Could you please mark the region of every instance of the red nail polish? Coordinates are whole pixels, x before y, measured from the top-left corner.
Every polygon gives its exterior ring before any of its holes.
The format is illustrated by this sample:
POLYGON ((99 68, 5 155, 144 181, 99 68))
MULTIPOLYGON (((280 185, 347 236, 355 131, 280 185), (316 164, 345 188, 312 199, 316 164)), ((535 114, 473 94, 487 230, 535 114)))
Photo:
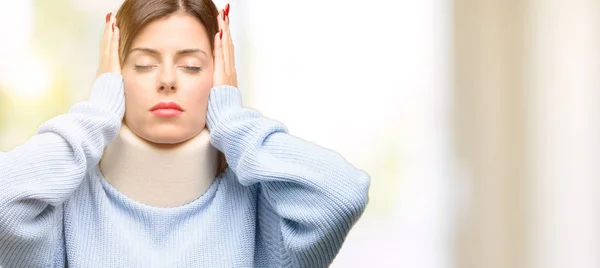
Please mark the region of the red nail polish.
POLYGON ((222 39, 222 34, 223 34, 221 29, 220 32, 220 39, 222 39))
POLYGON ((228 16, 230 8, 230 4, 228 3, 225 8, 224 12, 225 16, 228 16))
POLYGON ((110 20, 110 18, 112 14, 112 12, 108 13, 107 12, 106 18, 106 22, 107 24, 110 20))
POLYGON ((225 20, 225 10, 223 10, 222 13, 222 19, 225 20))
POLYGON ((112 30, 114 33, 114 29, 115 25, 116 24, 112 23, 112 30))

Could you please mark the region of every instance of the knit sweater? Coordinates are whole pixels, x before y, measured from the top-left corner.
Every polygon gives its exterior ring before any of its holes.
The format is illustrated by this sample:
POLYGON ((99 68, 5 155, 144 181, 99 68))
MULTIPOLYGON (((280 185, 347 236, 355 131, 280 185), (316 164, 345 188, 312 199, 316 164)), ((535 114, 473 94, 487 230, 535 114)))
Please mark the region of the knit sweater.
POLYGON ((103 177, 98 164, 105 148, 116 136, 120 128, 125 108, 123 80, 120 75, 106 73, 95 79, 89 99, 75 104, 67 113, 59 115, 42 124, 32 138, 8 152, 0 152, 0 268, 25 267, 256 267, 326 267, 333 261, 349 231, 361 216, 368 201, 369 176, 346 161, 337 153, 290 135, 282 123, 263 117, 259 112, 242 106, 241 95, 236 87, 220 86, 211 89, 207 114, 207 124, 212 145, 225 154, 229 167, 217 176, 207 191, 194 201, 178 207, 167 208, 151 207, 135 201, 116 190, 103 177))

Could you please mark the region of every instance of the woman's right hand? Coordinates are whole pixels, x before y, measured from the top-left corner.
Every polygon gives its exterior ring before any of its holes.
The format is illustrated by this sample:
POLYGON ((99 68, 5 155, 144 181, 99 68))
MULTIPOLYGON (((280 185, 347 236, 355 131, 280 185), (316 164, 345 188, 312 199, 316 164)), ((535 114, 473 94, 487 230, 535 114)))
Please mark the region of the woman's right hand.
POLYGON ((121 69, 119 57, 119 30, 116 26, 116 17, 112 13, 106 14, 106 22, 100 46, 100 56, 99 67, 97 73, 97 77, 103 74, 108 72, 117 74, 121 74, 121 69))

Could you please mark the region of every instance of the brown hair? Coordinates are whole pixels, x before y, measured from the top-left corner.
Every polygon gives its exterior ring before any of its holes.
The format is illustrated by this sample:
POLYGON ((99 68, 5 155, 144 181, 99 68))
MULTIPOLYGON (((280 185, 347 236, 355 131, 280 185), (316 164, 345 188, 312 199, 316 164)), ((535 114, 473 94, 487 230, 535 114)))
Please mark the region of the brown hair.
POLYGON ((134 38, 142 29, 152 21, 172 15, 179 12, 187 13, 197 18, 206 29, 211 47, 214 51, 214 38, 219 29, 217 18, 219 12, 212 0, 126 0, 122 5, 116 14, 117 22, 120 32, 120 38, 119 53, 122 65, 125 60, 134 38))
MULTIPOLYGON (((204 26, 207 32, 211 48, 214 52, 214 38, 219 29, 217 18, 218 19, 219 12, 212 0, 125 0, 116 15, 117 21, 116 27, 119 27, 120 33, 119 56, 120 56, 121 66, 125 61, 134 39, 137 34, 146 26, 153 21, 181 12, 189 14, 198 19, 200 23, 204 26)), ((223 153, 219 151, 218 162, 219 162, 218 173, 223 172, 227 167, 226 159, 223 153)))

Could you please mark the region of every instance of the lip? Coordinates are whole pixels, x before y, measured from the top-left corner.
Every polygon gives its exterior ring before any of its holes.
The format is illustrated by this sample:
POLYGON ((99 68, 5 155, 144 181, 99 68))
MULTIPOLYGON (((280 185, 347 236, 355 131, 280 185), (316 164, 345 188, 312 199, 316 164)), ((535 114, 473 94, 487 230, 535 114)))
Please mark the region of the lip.
POLYGON ((151 108, 150 107, 150 112, 151 112, 155 115, 161 117, 170 117, 177 116, 184 112, 184 110, 181 106, 174 102, 159 102, 151 108))

